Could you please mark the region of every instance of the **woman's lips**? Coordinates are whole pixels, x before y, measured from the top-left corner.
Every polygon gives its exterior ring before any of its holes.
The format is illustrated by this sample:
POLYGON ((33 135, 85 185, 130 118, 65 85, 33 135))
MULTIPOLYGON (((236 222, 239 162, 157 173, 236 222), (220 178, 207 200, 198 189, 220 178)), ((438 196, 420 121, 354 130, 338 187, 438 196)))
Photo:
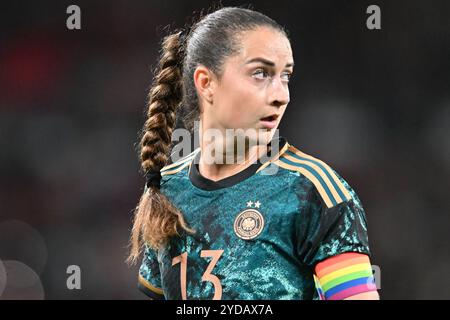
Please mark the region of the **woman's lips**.
POLYGON ((277 121, 277 115, 270 115, 272 116, 265 117, 260 119, 260 121, 263 127, 270 129, 272 129, 276 127, 277 121))

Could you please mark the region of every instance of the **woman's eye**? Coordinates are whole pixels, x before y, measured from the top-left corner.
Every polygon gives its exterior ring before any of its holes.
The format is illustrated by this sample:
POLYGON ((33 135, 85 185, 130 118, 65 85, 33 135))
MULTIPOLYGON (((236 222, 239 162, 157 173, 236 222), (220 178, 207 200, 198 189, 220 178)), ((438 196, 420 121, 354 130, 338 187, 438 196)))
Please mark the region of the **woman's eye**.
MULTIPOLYGON (((262 69, 257 69, 252 75, 258 79, 263 79, 269 76, 269 72, 268 72, 262 69)), ((292 74, 291 72, 286 72, 281 75, 282 80, 289 82, 290 78, 291 78, 292 74)))
POLYGON ((257 79, 258 78, 262 79, 269 74, 267 73, 269 72, 264 71, 266 70, 258 69, 260 70, 256 70, 253 74, 254 77, 255 75, 257 79))
POLYGON ((292 76, 292 73, 288 72, 287 73, 283 73, 285 74, 281 75, 285 77, 283 79, 287 81, 289 81, 292 76))

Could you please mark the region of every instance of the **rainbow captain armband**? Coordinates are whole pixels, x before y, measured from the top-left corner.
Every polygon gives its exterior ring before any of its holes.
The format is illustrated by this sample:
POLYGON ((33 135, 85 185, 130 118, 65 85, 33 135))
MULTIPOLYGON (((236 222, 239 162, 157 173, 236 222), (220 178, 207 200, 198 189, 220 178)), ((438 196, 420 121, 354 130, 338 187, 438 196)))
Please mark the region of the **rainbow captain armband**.
POLYGON ((377 290, 375 283, 369 258, 366 254, 352 252, 336 255, 321 262, 316 265, 314 278, 320 299, 333 300, 341 300, 354 295, 366 292, 377 290))

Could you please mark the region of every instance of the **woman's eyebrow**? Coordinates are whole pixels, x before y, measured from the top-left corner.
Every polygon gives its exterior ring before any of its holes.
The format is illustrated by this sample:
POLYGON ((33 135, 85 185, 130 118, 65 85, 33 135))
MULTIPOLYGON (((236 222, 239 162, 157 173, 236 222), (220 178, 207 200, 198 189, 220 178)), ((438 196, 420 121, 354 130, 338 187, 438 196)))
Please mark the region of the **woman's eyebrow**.
MULTIPOLYGON (((247 61, 245 64, 248 64, 256 62, 260 62, 269 66, 274 67, 275 65, 275 63, 271 61, 260 57, 255 57, 257 58, 253 58, 247 61)), ((287 63, 285 67, 294 67, 294 62, 290 62, 292 63, 287 63)))

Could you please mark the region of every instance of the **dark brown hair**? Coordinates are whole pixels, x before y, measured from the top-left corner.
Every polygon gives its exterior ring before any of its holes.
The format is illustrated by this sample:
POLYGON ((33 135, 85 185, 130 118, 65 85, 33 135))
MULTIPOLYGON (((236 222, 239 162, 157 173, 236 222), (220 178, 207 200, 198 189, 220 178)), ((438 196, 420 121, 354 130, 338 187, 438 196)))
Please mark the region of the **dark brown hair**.
MULTIPOLYGON (((194 121, 199 118, 200 110, 199 102, 193 78, 194 71, 198 65, 204 65, 220 79, 223 72, 222 67, 225 59, 239 53, 240 47, 240 35, 245 31, 249 31, 261 26, 269 26, 279 31, 288 38, 287 32, 277 23, 263 14, 246 8, 230 7, 225 7, 208 14, 184 31, 180 30, 165 37, 162 42, 162 50, 158 65, 148 99, 147 119, 143 127, 140 145, 140 156, 142 169, 145 174, 159 172, 162 167, 166 165, 170 154, 171 139, 177 114, 182 106, 185 115, 182 120, 186 128, 192 130, 194 121)), ((129 262, 136 262, 145 244, 156 250, 164 245, 172 236, 178 235, 181 230, 192 233, 182 214, 160 191, 158 187, 149 185, 144 192, 136 209, 130 243, 131 247, 129 262)))

